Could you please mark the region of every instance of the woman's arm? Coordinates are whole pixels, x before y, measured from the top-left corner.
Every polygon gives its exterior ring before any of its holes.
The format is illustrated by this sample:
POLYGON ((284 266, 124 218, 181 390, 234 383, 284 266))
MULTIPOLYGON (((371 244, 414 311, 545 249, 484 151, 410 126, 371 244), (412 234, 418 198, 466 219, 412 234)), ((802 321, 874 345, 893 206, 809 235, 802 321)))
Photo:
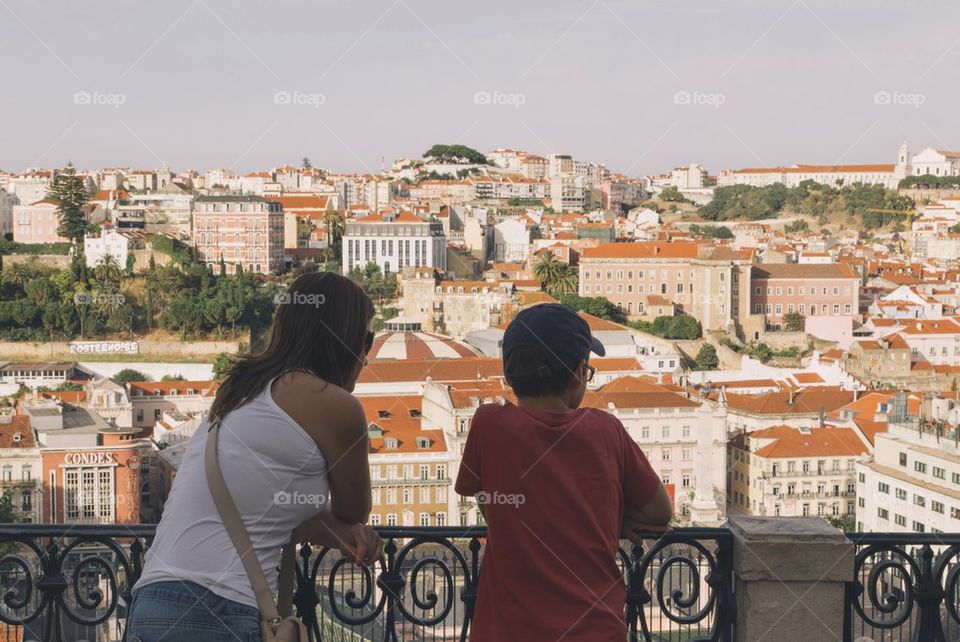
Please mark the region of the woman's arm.
POLYGON ((351 394, 336 386, 325 383, 307 373, 292 373, 280 379, 274 386, 273 395, 278 405, 294 419, 314 441, 326 460, 330 495, 329 509, 325 509, 304 523, 297 531, 298 535, 309 541, 353 551, 362 560, 369 556, 372 547, 379 557, 379 538, 373 530, 363 526, 368 518, 372 503, 368 456, 369 445, 365 414, 361 405, 351 394), (366 554, 360 555, 361 546, 366 554))

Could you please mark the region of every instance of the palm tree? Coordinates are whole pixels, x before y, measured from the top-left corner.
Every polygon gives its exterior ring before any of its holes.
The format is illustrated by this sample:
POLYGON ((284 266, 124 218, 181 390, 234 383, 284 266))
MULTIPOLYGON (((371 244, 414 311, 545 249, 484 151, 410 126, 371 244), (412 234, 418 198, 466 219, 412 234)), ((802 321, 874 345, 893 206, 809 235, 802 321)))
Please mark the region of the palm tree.
POLYGON ((328 261, 331 256, 336 258, 339 247, 340 240, 345 230, 345 223, 344 218, 338 210, 331 210, 325 214, 324 219, 327 231, 327 241, 328 245, 327 252, 328 261))
POLYGON ((561 264, 561 268, 554 281, 552 291, 562 295, 575 295, 578 291, 578 275, 577 270, 567 264, 561 264))
POLYGON ((106 253, 94 269, 94 276, 99 283, 106 284, 119 284, 121 276, 121 269, 117 260, 112 254, 106 253))
POLYGON ((564 264, 558 260, 551 250, 547 250, 538 257, 533 267, 533 271, 535 276, 547 290, 553 289, 557 278, 563 268, 564 264))

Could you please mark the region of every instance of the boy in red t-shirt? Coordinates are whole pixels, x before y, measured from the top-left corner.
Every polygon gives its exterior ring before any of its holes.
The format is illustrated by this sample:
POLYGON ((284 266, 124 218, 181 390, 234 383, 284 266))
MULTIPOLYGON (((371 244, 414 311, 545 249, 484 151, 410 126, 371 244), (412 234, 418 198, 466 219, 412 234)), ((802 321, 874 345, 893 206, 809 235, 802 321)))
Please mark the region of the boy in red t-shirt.
POLYGON ((621 642, 627 638, 624 614, 625 588, 616 558, 619 537, 635 537, 634 531, 665 531, 672 516, 672 505, 656 473, 618 419, 600 409, 578 408, 595 369, 587 363, 591 351, 603 357, 605 349, 591 334, 588 325, 571 307, 545 303, 520 312, 504 333, 503 347, 504 373, 517 398, 517 405, 483 405, 475 412, 455 487, 460 495, 475 496, 489 526, 480 574, 479 591, 470 637, 471 642, 621 642))

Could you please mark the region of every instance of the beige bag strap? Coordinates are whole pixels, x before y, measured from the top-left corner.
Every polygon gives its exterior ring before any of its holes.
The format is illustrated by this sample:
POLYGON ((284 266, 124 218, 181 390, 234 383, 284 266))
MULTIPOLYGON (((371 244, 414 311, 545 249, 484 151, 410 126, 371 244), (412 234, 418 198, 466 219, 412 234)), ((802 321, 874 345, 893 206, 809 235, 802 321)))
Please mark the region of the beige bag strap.
MULTIPOLYGON (((240 558, 254 591, 262 620, 274 626, 280 623, 282 618, 241 518, 223 477, 218 460, 218 439, 220 420, 214 420, 209 427, 205 451, 205 466, 207 482, 216 507, 228 534, 240 558)), ((292 539, 290 543, 284 547, 279 578, 279 590, 282 608, 287 612, 283 616, 289 616, 292 605, 292 586, 295 557, 295 544, 292 539)))

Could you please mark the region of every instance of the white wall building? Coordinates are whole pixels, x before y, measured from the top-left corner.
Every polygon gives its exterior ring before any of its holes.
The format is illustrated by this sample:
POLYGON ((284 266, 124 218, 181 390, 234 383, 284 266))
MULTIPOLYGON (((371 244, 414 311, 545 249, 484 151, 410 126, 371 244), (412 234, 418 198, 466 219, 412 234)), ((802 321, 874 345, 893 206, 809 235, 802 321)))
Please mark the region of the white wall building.
POLYGON ((380 214, 375 214, 355 219, 348 219, 342 239, 343 255, 343 273, 348 274, 354 268, 363 268, 370 262, 377 264, 383 273, 398 272, 405 267, 434 267, 442 272, 446 270, 446 239, 441 222, 435 219, 422 219, 408 211, 397 212, 389 210, 380 214))

